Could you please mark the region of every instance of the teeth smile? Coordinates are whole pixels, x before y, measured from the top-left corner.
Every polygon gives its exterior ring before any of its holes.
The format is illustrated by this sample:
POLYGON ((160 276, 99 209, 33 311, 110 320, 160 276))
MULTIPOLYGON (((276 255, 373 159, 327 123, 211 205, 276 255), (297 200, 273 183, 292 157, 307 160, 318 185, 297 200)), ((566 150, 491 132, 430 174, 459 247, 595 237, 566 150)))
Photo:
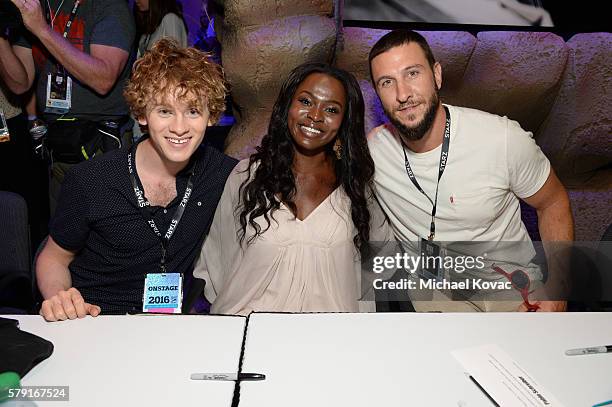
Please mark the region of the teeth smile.
POLYGON ((321 131, 313 128, 302 125, 299 127, 305 132, 310 134, 317 135, 321 133, 321 131))
POLYGON ((167 138, 167 140, 174 144, 183 144, 188 142, 190 140, 187 138, 183 139, 179 139, 167 138))

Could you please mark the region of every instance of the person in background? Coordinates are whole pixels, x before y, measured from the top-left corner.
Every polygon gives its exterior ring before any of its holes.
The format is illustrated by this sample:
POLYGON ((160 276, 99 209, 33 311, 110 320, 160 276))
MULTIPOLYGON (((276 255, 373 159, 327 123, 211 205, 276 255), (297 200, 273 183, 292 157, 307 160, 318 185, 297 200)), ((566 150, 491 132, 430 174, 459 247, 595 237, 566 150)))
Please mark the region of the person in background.
MULTIPOLYGON (((128 61, 134 38, 134 23, 127 3, 123 0, 101 0, 91 1, 69 0, 50 0, 43 2, 36 0, 11 0, 19 10, 26 28, 35 38, 32 43, 24 37, 17 41, 18 45, 33 48, 27 59, 35 62, 38 78, 36 86, 36 98, 38 109, 47 125, 46 144, 52 152, 53 163, 49 188, 50 210, 54 212, 64 175, 74 164, 91 158, 99 153, 123 146, 121 129, 128 125, 130 129, 128 110, 122 92, 130 72, 128 61)), ((7 63, 13 56, 3 52, 0 56, 7 63)))
MULTIPOLYGON (((136 23, 137 45, 137 58, 142 57, 146 51, 151 49, 155 42, 162 38, 169 38, 174 40, 182 47, 187 47, 187 28, 183 16, 181 6, 176 0, 135 0, 134 5, 134 14, 136 23)), ((143 135, 139 125, 136 121, 133 127, 133 137, 135 141, 143 135)))
POLYGON ((162 38, 170 38, 176 41, 178 45, 183 47, 187 46, 187 28, 183 18, 182 9, 179 3, 175 0, 135 0, 134 7, 134 12, 136 24, 136 30, 138 41, 138 52, 137 56, 140 57, 148 50, 152 47, 155 42, 162 38))
POLYGON ((41 191, 35 188, 41 184, 41 178, 46 178, 45 166, 39 161, 32 158, 32 141, 27 128, 27 118, 22 108, 23 102, 22 95, 29 91, 34 81, 35 69, 29 48, 16 45, 15 41, 20 35, 20 27, 13 27, 0 34, 0 69, 0 190, 11 191, 20 194, 27 202, 30 227, 30 236, 34 251, 46 233, 46 225, 48 221, 46 214, 46 191, 41 191))
POLYGON ((205 297, 212 302, 211 312, 226 314, 248 314, 253 311, 333 312, 366 310, 368 304, 360 303, 360 258, 367 253, 370 240, 387 241, 391 236, 382 212, 374 200, 371 185, 374 168, 368 149, 364 131, 364 103, 360 88, 354 77, 345 71, 323 64, 305 64, 294 69, 284 83, 274 106, 268 130, 255 154, 238 164, 228 179, 211 227, 194 270, 194 277, 205 280, 205 297))

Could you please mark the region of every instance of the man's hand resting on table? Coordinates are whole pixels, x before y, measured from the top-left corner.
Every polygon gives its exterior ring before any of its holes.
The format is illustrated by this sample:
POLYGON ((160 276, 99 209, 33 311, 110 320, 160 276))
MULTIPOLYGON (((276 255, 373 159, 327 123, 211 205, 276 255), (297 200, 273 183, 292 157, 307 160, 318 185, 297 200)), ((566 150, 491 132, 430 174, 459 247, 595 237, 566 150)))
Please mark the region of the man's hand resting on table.
POLYGON ((85 302, 80 292, 72 286, 71 274, 68 267, 75 257, 76 252, 64 249, 55 242, 53 238, 49 236, 37 259, 36 266, 36 272, 38 287, 44 299, 39 313, 48 321, 59 321, 69 319, 82 318, 87 315, 98 316, 102 310, 99 306, 91 304, 85 302))
POLYGON ((74 287, 67 290, 63 290, 43 302, 41 308, 40 313, 46 321, 62 321, 68 319, 84 318, 87 314, 95 317, 100 314, 101 310, 99 306, 91 304, 85 302, 79 291, 74 287))

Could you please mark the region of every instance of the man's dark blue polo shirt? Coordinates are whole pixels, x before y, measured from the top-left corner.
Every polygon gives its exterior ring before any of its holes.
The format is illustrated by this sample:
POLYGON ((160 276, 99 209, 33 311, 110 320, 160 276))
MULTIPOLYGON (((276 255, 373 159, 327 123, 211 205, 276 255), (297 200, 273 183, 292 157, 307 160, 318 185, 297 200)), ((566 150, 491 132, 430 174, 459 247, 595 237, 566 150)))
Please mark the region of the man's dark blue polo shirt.
MULTIPOLYGON (((87 302, 100 306, 103 313, 123 313, 142 310, 144 281, 147 273, 158 272, 162 252, 160 239, 149 226, 138 205, 130 180, 127 163, 128 148, 111 152, 90 161, 84 162, 72 168, 65 178, 57 210, 50 227, 50 234, 54 241, 63 248, 77 253, 69 267, 72 279, 72 286, 79 290, 87 302)), ((167 271, 188 274, 192 273, 194 261, 199 254, 202 242, 210 227, 217 204, 223 191, 226 180, 237 161, 210 147, 201 146, 191 158, 195 162, 192 193, 179 224, 170 241, 166 258, 167 271)), ((166 207, 152 207, 153 218, 161 233, 165 234, 176 209, 184 195, 189 175, 186 170, 178 174, 176 182, 177 197, 166 207)))

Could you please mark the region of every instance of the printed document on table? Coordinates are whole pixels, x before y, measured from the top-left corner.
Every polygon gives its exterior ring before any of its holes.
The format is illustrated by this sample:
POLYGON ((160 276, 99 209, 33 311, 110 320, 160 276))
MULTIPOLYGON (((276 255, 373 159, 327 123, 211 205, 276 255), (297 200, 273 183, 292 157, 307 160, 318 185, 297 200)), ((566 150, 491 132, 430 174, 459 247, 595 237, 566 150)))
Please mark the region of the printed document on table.
POLYGON ((564 407, 548 390, 544 388, 524 369, 504 351, 498 345, 485 345, 477 347, 457 350, 451 352, 455 359, 463 366, 466 371, 499 406, 552 407, 564 407))

